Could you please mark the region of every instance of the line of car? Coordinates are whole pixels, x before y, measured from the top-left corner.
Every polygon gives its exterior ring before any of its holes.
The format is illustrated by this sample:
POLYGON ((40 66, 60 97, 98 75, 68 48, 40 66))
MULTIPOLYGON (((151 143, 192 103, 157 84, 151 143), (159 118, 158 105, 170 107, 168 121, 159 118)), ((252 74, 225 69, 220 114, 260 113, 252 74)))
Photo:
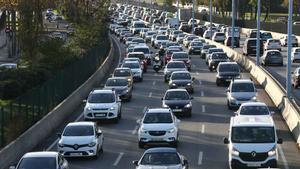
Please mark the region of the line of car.
MULTIPOLYGON (((237 110, 234 117, 231 117, 228 138, 224 138, 224 142, 228 147, 229 168, 238 169, 242 167, 277 167, 278 154, 277 145, 282 143, 282 139, 277 138, 275 125, 272 118, 273 114, 264 103, 257 101, 257 92, 254 82, 250 79, 242 79, 239 65, 231 61, 222 49, 209 44, 204 38, 184 32, 174 24, 174 28, 155 25, 158 21, 152 26, 145 24, 141 17, 146 13, 162 23, 168 18, 168 13, 159 18, 154 10, 130 5, 112 4, 110 8, 112 13, 111 18, 110 31, 126 45, 126 56, 102 88, 97 88, 91 91, 87 99, 83 101, 85 105, 83 113, 84 121, 69 123, 58 137, 57 152, 33 152, 25 154, 15 168, 33 168, 34 164, 47 165, 51 168, 68 169, 69 165, 65 157, 98 157, 103 150, 104 134, 95 121, 109 120, 118 123, 122 118, 122 102, 131 100, 135 82, 143 82, 143 74, 148 73, 148 66, 153 65, 155 56, 160 55, 152 53, 150 46, 166 51, 162 56, 162 64, 164 79, 169 88, 162 98, 162 106, 153 108, 149 105, 145 110, 142 118, 138 120, 139 126, 137 139, 139 148, 148 148, 139 160, 133 162, 137 169, 152 168, 158 167, 169 168, 188 169, 188 159, 177 151, 179 133, 180 117, 185 116, 192 119, 192 104, 195 79, 190 72, 192 68, 191 54, 204 59, 210 71, 216 71, 216 86, 230 86, 226 90, 228 108, 237 110)), ((213 36, 220 37, 216 30, 213 36)), ((221 37, 214 40, 223 41, 221 37)))

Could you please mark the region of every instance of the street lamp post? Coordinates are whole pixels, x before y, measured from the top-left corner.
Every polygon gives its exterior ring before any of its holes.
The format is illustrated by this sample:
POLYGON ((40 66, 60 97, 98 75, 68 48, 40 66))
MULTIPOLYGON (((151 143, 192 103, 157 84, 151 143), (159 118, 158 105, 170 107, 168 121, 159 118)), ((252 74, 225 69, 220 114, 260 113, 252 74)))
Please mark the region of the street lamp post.
POLYGON ((260 42, 261 44, 260 39, 260 24, 261 8, 261 0, 258 0, 257 9, 258 7, 257 12, 257 35, 256 39, 257 37, 256 44, 256 65, 259 65, 260 53, 260 42))
POLYGON ((231 36, 231 47, 233 50, 234 46, 234 33, 235 19, 235 0, 232 0, 232 21, 231 36))
POLYGON ((195 0, 193 0, 192 14, 192 20, 193 18, 192 25, 192 34, 194 34, 194 28, 195 24, 194 26, 195 14, 195 0))
POLYGON ((210 0, 210 5, 209 9, 210 13, 210 39, 212 39, 212 0, 210 0))
POLYGON ((288 24, 288 38, 287 42, 288 52, 287 65, 286 78, 287 76, 286 85, 286 95, 289 99, 291 96, 291 58, 292 42, 292 29, 293 5, 293 0, 289 0, 289 7, 288 24))

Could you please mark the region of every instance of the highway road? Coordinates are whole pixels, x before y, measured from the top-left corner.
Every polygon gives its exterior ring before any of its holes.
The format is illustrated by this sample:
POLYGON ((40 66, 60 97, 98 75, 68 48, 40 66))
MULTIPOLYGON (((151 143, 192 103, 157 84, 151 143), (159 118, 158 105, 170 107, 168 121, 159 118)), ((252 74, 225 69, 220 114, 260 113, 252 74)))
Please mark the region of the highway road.
MULTIPOLYGON (((286 69, 287 63, 287 47, 282 47, 282 51, 281 52, 284 57, 284 66, 264 66, 265 69, 284 87, 286 86, 286 73, 287 67, 286 69)), ((298 101, 299 104, 300 102, 300 90, 298 89, 292 89, 292 92, 294 96, 298 101)), ((240 53, 243 53, 242 50, 243 45, 246 38, 246 36, 242 34, 240 44, 241 48, 237 48, 236 50, 240 53)), ((292 72, 295 69, 300 66, 300 63, 292 63, 292 72)), ((248 56, 251 58, 255 61, 256 60, 255 56, 248 56)))
MULTIPOLYGON (((196 55, 192 55, 192 75, 196 78, 195 89, 193 104, 193 114, 191 118, 181 118, 178 151, 187 157, 191 169, 224 169, 228 168, 228 155, 227 148, 223 143, 223 137, 227 135, 230 117, 234 115, 233 111, 227 109, 226 102, 225 87, 217 87, 215 83, 215 72, 210 72, 202 59, 196 55)), ((161 70, 157 75, 150 67, 148 73, 144 73, 144 82, 134 84, 133 98, 131 102, 122 103, 122 120, 117 124, 106 122, 98 122, 104 134, 104 153, 97 159, 80 158, 68 159, 71 169, 127 169, 134 168, 131 162, 140 158, 144 150, 138 148, 137 132, 138 128, 137 120, 143 116, 142 112, 147 107, 161 107, 161 98, 167 89, 167 85, 163 81, 163 74, 161 70)), ((300 168, 299 152, 296 147, 293 139, 278 110, 274 106, 264 90, 258 85, 258 99, 268 105, 272 111, 276 111, 274 118, 277 128, 277 132, 279 137, 283 138, 284 142, 279 149, 279 168, 284 169, 296 169, 300 168)), ((82 120, 83 105, 78 105, 78 108, 71 117, 54 132, 51 137, 34 150, 36 151, 47 150, 56 151, 56 147, 57 139, 56 132, 62 132, 63 128, 68 122, 82 120)), ((125 50, 124 46, 117 41, 114 37, 115 55, 119 55, 124 56, 125 50)), ((249 77, 249 73, 243 72, 242 77, 249 77)))

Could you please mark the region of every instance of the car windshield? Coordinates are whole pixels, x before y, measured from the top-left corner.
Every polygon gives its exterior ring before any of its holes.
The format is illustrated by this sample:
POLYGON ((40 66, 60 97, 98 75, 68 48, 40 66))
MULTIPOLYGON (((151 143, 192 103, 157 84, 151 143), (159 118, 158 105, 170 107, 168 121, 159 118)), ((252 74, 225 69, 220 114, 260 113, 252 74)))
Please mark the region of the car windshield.
POLYGON ((146 26, 142 23, 135 23, 134 26, 136 28, 142 28, 146 26))
POLYGON ((296 48, 298 49, 295 49, 295 52, 300 52, 300 48, 296 48))
POLYGON ((223 52, 223 49, 209 49, 209 53, 208 51, 209 54, 216 52, 223 52))
POLYGON ((131 75, 129 70, 115 70, 114 75, 116 77, 126 77, 131 75))
MULTIPOLYGON (((139 58, 140 60, 144 60, 145 58, 144 54, 143 54, 129 53, 128 56, 128 58, 139 58)), ((135 50, 134 52, 136 52, 135 50)), ((140 51, 139 50, 139 52, 140 52, 140 51)))
POLYGON ((147 124, 152 123, 172 123, 173 121, 170 113, 147 113, 145 116, 144 121, 143 119, 143 123, 147 124))
POLYGON ((242 106, 239 112, 240 115, 270 115, 269 111, 267 106, 242 106))
POLYGON ((166 36, 157 36, 156 39, 159 40, 168 40, 168 37, 166 36))
POLYGON ((156 34, 156 32, 147 32, 147 35, 150 35, 148 36, 156 34))
POLYGON ((144 40, 142 39, 133 39, 132 42, 143 43, 144 43, 144 40))
POLYGON ((94 128, 91 126, 67 126, 65 130, 64 131, 63 136, 93 136, 94 134, 94 128))
POLYGON ((105 85, 108 86, 127 86, 128 85, 128 81, 125 79, 108 79, 105 85))
POLYGON ((176 152, 155 152, 153 153, 146 153, 143 157, 140 164, 143 165, 154 165, 161 166, 172 165, 176 165, 181 164, 181 162, 180 158, 176 152))
POLYGON ((185 68, 185 64, 180 62, 170 62, 167 64, 167 68, 185 68))
POLYGON ((187 53, 173 53, 172 58, 173 59, 189 59, 189 57, 187 53))
POLYGON ((255 92, 255 89, 253 84, 251 83, 233 83, 232 86, 232 92, 255 92))
POLYGON ((18 167, 20 169, 57 169, 56 162, 56 158, 54 157, 33 157, 29 158, 23 158, 18 167))
POLYGON ((219 67, 219 72, 239 72, 239 68, 238 65, 234 64, 221 64, 219 67))
POLYGON ((140 67, 139 63, 130 63, 126 62, 128 63, 124 63, 122 67, 126 67, 132 69, 136 69, 140 68, 140 67))
POLYGON ((228 59, 227 55, 224 53, 216 53, 212 55, 212 59, 228 59))
POLYGON ((94 93, 90 95, 88 99, 88 102, 91 103, 111 103, 115 102, 115 98, 113 94, 114 93, 94 93))
POLYGON ((274 127, 233 127, 232 130, 231 137, 231 141, 234 143, 274 143, 275 141, 275 134, 274 127))
POLYGON ((188 100, 190 99, 189 94, 185 91, 171 91, 167 92, 165 96, 165 100, 188 100))
POLYGON ((171 77, 172 80, 182 80, 180 79, 186 80, 190 80, 191 79, 191 75, 188 73, 173 73, 171 77))
POLYGON ((213 45, 206 45, 202 47, 204 48, 202 49, 207 49, 217 47, 213 45))
POLYGON ((269 59, 274 59, 281 58, 282 57, 280 52, 268 52, 267 57, 268 55, 269 59))
POLYGON ((182 34, 179 34, 178 37, 184 37, 186 35, 182 34))
POLYGON ((193 42, 192 41, 191 46, 202 46, 204 45, 200 42, 193 42))
POLYGON ((266 39, 268 39, 272 38, 272 34, 270 33, 262 33, 262 37, 266 39))

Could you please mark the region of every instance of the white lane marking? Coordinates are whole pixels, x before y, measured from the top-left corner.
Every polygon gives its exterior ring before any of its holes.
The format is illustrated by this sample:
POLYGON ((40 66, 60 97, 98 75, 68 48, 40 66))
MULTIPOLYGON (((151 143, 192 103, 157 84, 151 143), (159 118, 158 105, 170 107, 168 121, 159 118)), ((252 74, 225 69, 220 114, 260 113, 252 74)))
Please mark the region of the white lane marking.
POLYGON ((201 97, 205 96, 204 95, 204 91, 201 91, 201 97))
MULTIPOLYGON (((59 140, 59 138, 58 138, 45 150, 49 151, 56 145, 59 140)), ((83 116, 83 113, 75 119, 75 122, 79 121, 83 116)))
POLYGON ((199 72, 196 72, 196 75, 199 75, 199 72))
POLYGON ((202 111, 203 113, 207 110, 206 109, 205 105, 202 105, 202 111))
POLYGON ((122 151, 120 154, 119 152, 119 154, 113 165, 113 166, 117 166, 124 154, 122 151))
POLYGON ((150 92, 148 97, 152 97, 152 92, 150 92))
POLYGON ((202 81, 200 79, 199 81, 199 85, 202 85, 202 81))
POLYGON ((282 145, 278 145, 278 147, 279 153, 283 161, 283 164, 285 169, 289 169, 289 167, 284 153, 281 146, 282 145))
POLYGON ((156 81, 153 81, 152 85, 155 86, 156 85, 156 81))
POLYGON ((206 125, 202 124, 201 131, 202 134, 206 133, 205 132, 205 126, 206 125))
POLYGON ((140 126, 137 126, 133 129, 132 134, 133 135, 135 135, 136 134, 139 127, 140 126))
POLYGON ((198 165, 202 165, 203 153, 201 150, 199 153, 198 161, 198 165))

